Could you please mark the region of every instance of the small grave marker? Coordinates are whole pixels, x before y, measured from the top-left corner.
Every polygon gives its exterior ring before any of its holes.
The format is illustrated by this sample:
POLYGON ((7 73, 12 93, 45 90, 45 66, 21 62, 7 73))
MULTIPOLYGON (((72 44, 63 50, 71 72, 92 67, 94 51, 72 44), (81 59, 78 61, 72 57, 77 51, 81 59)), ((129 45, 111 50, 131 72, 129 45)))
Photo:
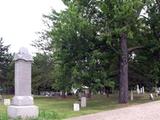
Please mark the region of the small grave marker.
POLYGON ((135 90, 137 90, 137 94, 140 94, 140 90, 139 85, 137 85, 137 89, 135 90))
POLYGON ((10 99, 4 99, 4 105, 8 106, 8 104, 9 106, 11 102, 10 99))
POLYGON ((145 92, 144 85, 142 88, 142 94, 146 93, 145 92))
POLYGON ((81 97, 81 107, 86 107, 86 97, 81 97))
POLYGON ((73 106, 73 110, 76 111, 80 111, 80 107, 79 103, 74 103, 73 106))
POLYGON ((134 97, 133 99, 133 91, 131 89, 131 99, 130 97, 131 101, 133 101, 134 97))
POLYGON ((150 100, 154 100, 154 97, 152 93, 150 95, 150 100))

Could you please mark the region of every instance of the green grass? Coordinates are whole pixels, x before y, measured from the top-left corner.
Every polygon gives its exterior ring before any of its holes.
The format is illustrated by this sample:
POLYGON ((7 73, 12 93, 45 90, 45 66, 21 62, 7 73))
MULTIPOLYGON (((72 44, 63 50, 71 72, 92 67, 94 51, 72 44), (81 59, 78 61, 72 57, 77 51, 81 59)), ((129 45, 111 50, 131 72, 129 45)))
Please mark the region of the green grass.
MULTIPOLYGON (((93 97, 87 101, 87 106, 86 108, 82 108, 79 112, 74 112, 73 109, 73 103, 77 101, 78 100, 74 97, 72 97, 61 99, 63 98, 45 97, 35 97, 35 104, 39 106, 40 110, 40 118, 37 120, 53 120, 52 118, 58 119, 62 119, 71 117, 83 115, 87 114, 96 113, 101 111, 114 109, 123 107, 127 107, 129 106, 143 103, 151 101, 149 99, 149 95, 147 94, 143 95, 138 95, 134 96, 134 100, 131 102, 130 100, 128 104, 118 104, 118 99, 117 95, 112 95, 108 98, 105 96, 98 95, 93 97), (40 119, 44 117, 46 119, 40 119)), ((6 106, 2 105, 0 105, 0 114, 6 115, 6 106)), ((156 100, 159 100, 159 98, 156 98, 156 100)))

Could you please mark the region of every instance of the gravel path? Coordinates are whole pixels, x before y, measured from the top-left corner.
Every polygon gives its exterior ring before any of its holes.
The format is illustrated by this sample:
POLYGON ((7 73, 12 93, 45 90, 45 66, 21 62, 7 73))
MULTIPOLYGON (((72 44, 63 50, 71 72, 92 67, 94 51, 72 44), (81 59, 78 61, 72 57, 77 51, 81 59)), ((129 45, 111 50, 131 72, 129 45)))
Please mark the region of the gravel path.
POLYGON ((108 111, 98 113, 94 114, 87 115, 73 118, 67 119, 70 120, 160 120, 160 101, 155 101, 157 102, 152 102, 139 105, 137 105, 129 107, 119 109, 108 111))

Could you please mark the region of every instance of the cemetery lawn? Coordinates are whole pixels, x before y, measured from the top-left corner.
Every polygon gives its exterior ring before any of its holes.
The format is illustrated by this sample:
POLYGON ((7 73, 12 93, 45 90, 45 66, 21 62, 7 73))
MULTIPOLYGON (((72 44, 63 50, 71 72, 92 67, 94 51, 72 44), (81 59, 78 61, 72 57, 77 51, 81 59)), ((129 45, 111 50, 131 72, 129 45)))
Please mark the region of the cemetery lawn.
MULTIPOLYGON (((35 104, 39 106, 41 114, 49 115, 53 115, 59 116, 56 118, 62 119, 77 116, 88 114, 95 113, 102 111, 114 109, 123 107, 127 107, 133 105, 149 102, 152 100, 149 100, 149 94, 144 94, 146 95, 139 95, 135 96, 133 101, 131 102, 130 100, 128 104, 118 104, 118 95, 110 95, 110 97, 108 98, 105 96, 99 95, 95 96, 90 99, 88 99, 87 103, 87 107, 85 108, 80 108, 82 109, 78 112, 74 112, 73 109, 73 103, 77 101, 76 97, 59 98, 51 97, 35 97, 35 104)), ((7 107, 1 104, 0 105, 0 114, 6 115, 6 111, 7 107)), ((157 100, 159 100, 159 98, 154 99, 157 100)))

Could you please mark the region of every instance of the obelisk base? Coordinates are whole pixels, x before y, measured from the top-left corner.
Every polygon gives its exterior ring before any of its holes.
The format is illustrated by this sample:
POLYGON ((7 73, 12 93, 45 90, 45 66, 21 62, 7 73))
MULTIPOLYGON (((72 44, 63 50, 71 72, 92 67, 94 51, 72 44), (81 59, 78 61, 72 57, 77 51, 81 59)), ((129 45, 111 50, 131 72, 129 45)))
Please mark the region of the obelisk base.
POLYGON ((39 113, 38 108, 38 107, 34 105, 28 106, 18 106, 10 105, 12 106, 8 106, 8 111, 7 109, 8 113, 8 117, 11 119, 20 118, 24 119, 29 118, 37 118, 39 113))
POLYGON ((14 96, 12 100, 12 105, 15 106, 29 106, 34 105, 33 98, 32 96, 14 96))

